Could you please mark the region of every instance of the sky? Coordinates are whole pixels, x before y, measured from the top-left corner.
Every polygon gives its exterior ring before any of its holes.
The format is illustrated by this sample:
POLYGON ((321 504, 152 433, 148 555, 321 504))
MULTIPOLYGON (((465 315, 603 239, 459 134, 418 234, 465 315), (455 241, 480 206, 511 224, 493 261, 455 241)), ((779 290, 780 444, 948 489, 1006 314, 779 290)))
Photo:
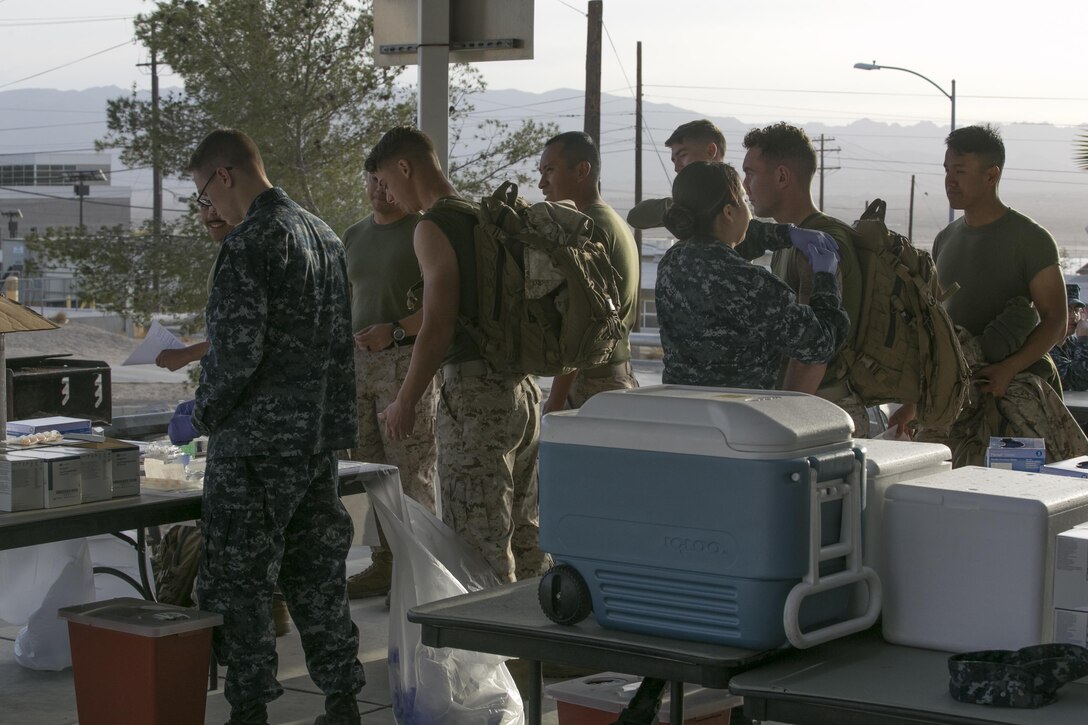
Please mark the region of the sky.
MULTIPOLYGON (((603 91, 633 96, 636 41, 643 44, 644 98, 756 123, 779 120, 844 124, 861 117, 909 125, 923 120, 945 125, 949 122, 951 82, 956 80, 957 126, 983 121, 1047 123, 1066 125, 1088 124, 1088 57, 1083 52, 1085 11, 1082 0, 1037 0, 1029 3, 1006 0, 915 0, 909 3, 791 0, 740 3, 729 0, 604 0, 603 91), (907 68, 930 78, 941 90, 911 74, 894 70, 864 71, 853 69, 854 62, 873 62, 907 68)), ((0 90, 23 88, 81 89, 105 85, 150 88, 146 50, 132 42, 132 18, 155 4, 145 0, 0 0, 0 90)), ((559 88, 584 89, 585 0, 535 0, 534 59, 478 64, 491 89, 510 88, 539 92, 559 88)), ((162 86, 180 85, 180 79, 165 74, 162 86)))

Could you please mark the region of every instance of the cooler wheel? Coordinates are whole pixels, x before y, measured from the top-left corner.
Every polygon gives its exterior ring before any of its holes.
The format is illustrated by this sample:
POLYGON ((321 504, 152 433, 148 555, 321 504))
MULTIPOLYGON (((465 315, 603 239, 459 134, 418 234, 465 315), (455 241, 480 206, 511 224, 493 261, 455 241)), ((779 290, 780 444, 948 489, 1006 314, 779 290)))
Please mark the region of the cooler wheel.
POLYGON ((572 625, 583 621, 592 611, 592 601, 587 584, 577 569, 567 564, 558 564, 550 569, 542 578, 539 584, 538 593, 539 602, 543 611, 551 621, 564 625, 572 625))

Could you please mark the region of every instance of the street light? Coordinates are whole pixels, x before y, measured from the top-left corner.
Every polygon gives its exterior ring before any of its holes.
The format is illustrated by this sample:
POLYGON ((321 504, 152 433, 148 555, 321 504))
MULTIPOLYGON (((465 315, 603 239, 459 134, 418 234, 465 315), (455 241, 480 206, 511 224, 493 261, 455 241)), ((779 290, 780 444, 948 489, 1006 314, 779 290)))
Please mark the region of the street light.
POLYGON ((13 239, 16 237, 18 230, 18 223, 17 219, 23 218, 23 213, 18 208, 13 210, 0 212, 0 215, 7 217, 8 221, 9 236, 13 239))
POLYGON ((82 170, 61 172, 65 181, 73 181, 77 182, 73 188, 74 193, 79 199, 79 224, 81 231, 84 225, 83 214, 83 198, 89 194, 89 185, 83 182, 92 181, 107 181, 104 173, 99 169, 92 169, 88 170, 82 170))
MULTIPOLYGON (((943 94, 951 103, 951 131, 956 130, 956 81, 952 78, 951 85, 951 92, 946 91, 939 85, 931 79, 915 71, 906 68, 883 65, 879 65, 874 61, 871 63, 855 63, 853 68, 867 71, 884 69, 902 71, 916 76, 924 80, 930 84, 943 94)), ((954 218, 954 211, 950 206, 949 211, 949 222, 951 223, 954 218)))

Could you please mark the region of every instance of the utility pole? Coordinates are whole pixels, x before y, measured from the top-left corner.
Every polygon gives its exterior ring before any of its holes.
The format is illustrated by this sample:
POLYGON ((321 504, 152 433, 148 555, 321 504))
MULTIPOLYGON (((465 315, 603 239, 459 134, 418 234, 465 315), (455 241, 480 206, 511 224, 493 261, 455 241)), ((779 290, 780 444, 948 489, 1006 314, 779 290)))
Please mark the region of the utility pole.
POLYGON ((596 144, 600 147, 601 85, 601 67, 603 12, 603 0, 589 0, 587 18, 588 23, 587 34, 584 131, 591 136, 596 144))
MULTIPOLYGON (((634 201, 637 206, 642 200, 643 189, 642 146, 643 112, 642 59, 642 44, 640 40, 636 44, 636 94, 635 117, 635 160, 634 201)), ((637 296, 639 309, 634 321, 633 331, 641 331, 641 280, 637 296)), ((642 251, 642 229, 635 229, 634 236, 638 253, 639 266, 641 267, 642 251)))
MULTIPOLYGON (((819 208, 822 212, 824 208, 824 179, 825 165, 824 161, 825 147, 825 141, 835 141, 833 137, 826 138, 822 133, 820 139, 819 186, 819 208)), ((842 148, 826 149, 829 152, 840 152, 842 148)), ((832 170, 836 170, 841 167, 831 167, 832 170)))
POLYGON ((160 238, 162 230, 163 213, 162 170, 159 133, 160 127, 160 104, 159 81, 157 70, 157 46, 155 38, 155 25, 151 27, 151 84, 152 118, 153 206, 153 231, 156 241, 160 238))

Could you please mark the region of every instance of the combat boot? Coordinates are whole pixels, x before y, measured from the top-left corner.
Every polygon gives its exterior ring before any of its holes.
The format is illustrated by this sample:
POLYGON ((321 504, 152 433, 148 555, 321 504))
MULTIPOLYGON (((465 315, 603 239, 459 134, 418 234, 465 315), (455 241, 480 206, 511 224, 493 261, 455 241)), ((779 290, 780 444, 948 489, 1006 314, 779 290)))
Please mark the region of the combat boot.
POLYGON ((347 579, 347 592, 350 599, 358 599, 385 595, 390 591, 392 572, 392 553, 387 549, 374 549, 372 556, 372 564, 365 570, 352 576, 347 579))
POLYGON ((276 637, 281 637, 291 631, 291 621, 288 608, 283 594, 277 590, 273 595, 271 614, 274 624, 276 637))
POLYGON ((325 705, 326 713, 320 716, 314 721, 314 725, 361 725, 361 717, 358 706, 358 702, 353 694, 335 694, 326 696, 325 705))
POLYGON ((267 708, 263 702, 258 704, 239 707, 232 707, 230 718, 226 725, 268 725, 267 708))

